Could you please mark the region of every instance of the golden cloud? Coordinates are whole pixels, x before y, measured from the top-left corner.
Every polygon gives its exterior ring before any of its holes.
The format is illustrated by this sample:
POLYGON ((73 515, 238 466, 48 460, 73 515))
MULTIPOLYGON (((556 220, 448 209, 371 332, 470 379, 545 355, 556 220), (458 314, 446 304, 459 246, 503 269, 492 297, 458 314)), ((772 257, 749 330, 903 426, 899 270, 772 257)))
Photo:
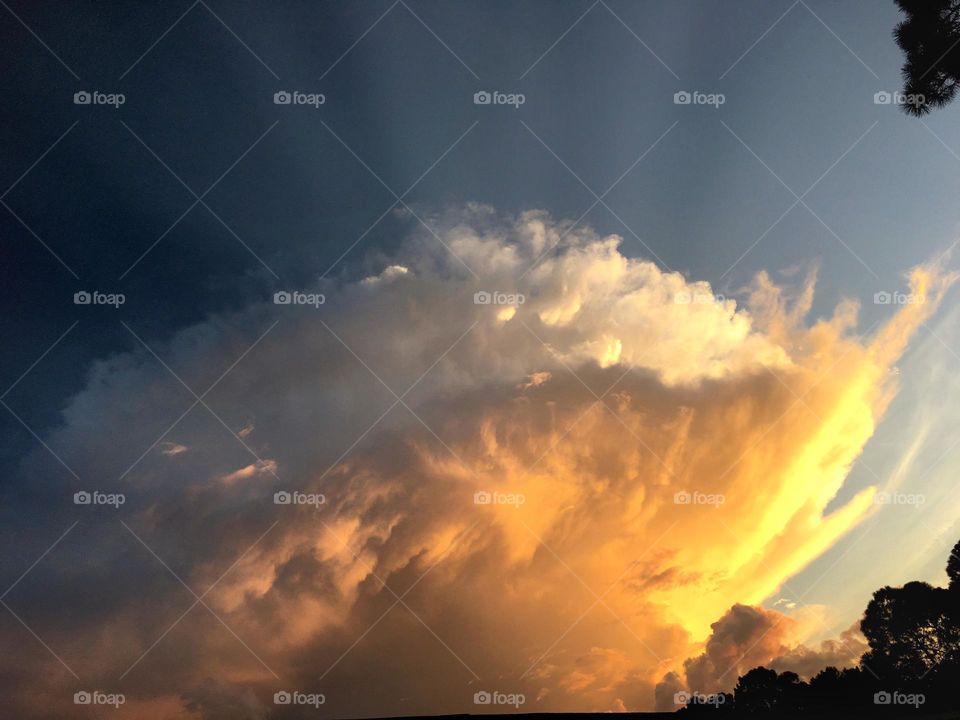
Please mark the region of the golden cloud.
MULTIPOLYGON (((192 329, 157 353, 202 378, 229 366, 283 312, 282 324, 224 378, 210 404, 235 428, 257 427, 246 457, 215 422, 177 431, 191 449, 173 465, 146 456, 126 478, 131 527, 162 557, 175 555, 188 586, 206 590, 205 624, 169 633, 125 678, 131 697, 166 702, 179 687, 186 712, 203 714, 204 703, 237 704, 256 716, 281 684, 326 693, 329 714, 358 716, 471 711, 476 690, 523 693, 527 711, 652 709, 655 685, 667 673, 697 673, 684 660, 704 652, 714 679, 735 645, 707 641, 721 617, 770 618, 756 607, 862 520, 872 510, 872 487, 827 513, 895 391, 891 367, 955 278, 933 267, 915 269, 910 289, 920 301, 901 307, 872 334, 856 334, 857 303, 844 300, 831 317, 808 321, 814 278, 788 293, 761 273, 741 306, 710 288, 621 253, 618 240, 532 212, 505 221, 487 208, 472 207, 432 219, 456 259, 430 237, 411 238, 378 276, 321 287, 328 300, 321 310, 260 306, 192 329), (325 496, 323 505, 273 505, 277 490, 325 496), (162 689, 152 686, 148 676, 177 665, 162 689), (228 685, 203 685, 213 675, 228 685)), ((124 414, 130 387, 158 387, 164 372, 144 356, 100 367, 96 381, 75 399, 55 440, 90 473, 125 464, 82 428, 90 411, 131 448, 146 446, 180 411, 168 396, 154 391, 135 428, 124 414)), ((142 605, 122 583, 109 614, 92 609, 84 628, 51 640, 84 644, 98 679, 116 679, 180 612, 142 605)), ((778 631, 757 649, 765 657, 798 651, 778 631)))

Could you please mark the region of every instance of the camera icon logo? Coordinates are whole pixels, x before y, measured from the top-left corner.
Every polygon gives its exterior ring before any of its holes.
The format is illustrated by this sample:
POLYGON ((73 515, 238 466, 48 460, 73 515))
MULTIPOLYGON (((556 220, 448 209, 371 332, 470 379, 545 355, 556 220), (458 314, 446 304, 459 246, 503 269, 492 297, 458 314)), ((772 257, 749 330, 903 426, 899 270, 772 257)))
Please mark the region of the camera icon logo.
POLYGON ((892 703, 892 697, 890 693, 886 691, 881 691, 874 694, 874 703, 880 705, 888 705, 892 703))
POLYGON ((484 291, 479 291, 473 294, 474 304, 481 305, 488 305, 492 303, 492 296, 490 292, 484 291))
POLYGON ((874 104, 881 105, 888 105, 892 103, 893 97, 891 93, 887 91, 879 91, 874 94, 874 104))
POLYGON ((691 698, 692 697, 690 693, 686 691, 679 691, 674 694, 674 703, 677 705, 687 705, 691 698))
POLYGON ((283 305, 287 305, 291 304, 292 300, 292 296, 290 292, 284 291, 279 291, 274 294, 274 304, 283 305))
POLYGON ((287 91, 279 91, 273 94, 273 100, 274 104, 279 105, 287 105, 291 104, 292 100, 292 95, 287 91))
POLYGON ((474 503, 478 505, 488 505, 492 503, 492 494, 487 491, 479 491, 474 493, 474 503))
POLYGON ((892 300, 892 294, 886 291, 881 291, 874 294, 874 303, 880 305, 887 305, 891 304, 892 300))
POLYGON ((679 292, 674 295, 674 300, 675 304, 679 304, 686 305, 691 304, 693 299, 691 294, 688 292, 679 292))
POLYGON ((86 291, 81 291, 74 293, 73 300, 75 305, 87 305, 92 303, 92 297, 90 293, 86 291))
POLYGON ((79 105, 89 105, 92 101, 92 97, 90 93, 86 91, 79 91, 74 93, 73 100, 74 104, 79 105))
POLYGON ((474 105, 487 105, 491 104, 492 100, 492 94, 486 91, 479 91, 474 94, 473 99, 474 105))
POLYGON ((73 499, 75 505, 87 505, 91 504, 92 500, 92 495, 87 491, 80 491, 75 493, 74 494, 73 499))
POLYGON ((491 704, 492 700, 492 694, 486 691, 479 691, 475 693, 473 698, 474 704, 481 705, 487 705, 491 704))
POLYGON ((674 94, 673 99, 674 104, 681 105, 686 105, 691 104, 692 100, 692 96, 690 92, 686 91, 679 91, 674 94))
POLYGON ((274 694, 274 704, 281 705, 287 705, 291 704, 292 700, 292 694, 286 691, 279 691, 274 694))
POLYGON ((274 503, 280 505, 287 505, 291 504, 292 500, 292 494, 286 491, 279 491, 274 494, 274 503))
POLYGON ((677 504, 686 505, 691 503, 692 498, 691 494, 687 491, 681 491, 674 494, 674 503, 677 504))
POLYGON ((74 694, 73 699, 75 704, 82 705, 87 705, 91 704, 92 700, 91 694, 87 691, 79 691, 74 694))

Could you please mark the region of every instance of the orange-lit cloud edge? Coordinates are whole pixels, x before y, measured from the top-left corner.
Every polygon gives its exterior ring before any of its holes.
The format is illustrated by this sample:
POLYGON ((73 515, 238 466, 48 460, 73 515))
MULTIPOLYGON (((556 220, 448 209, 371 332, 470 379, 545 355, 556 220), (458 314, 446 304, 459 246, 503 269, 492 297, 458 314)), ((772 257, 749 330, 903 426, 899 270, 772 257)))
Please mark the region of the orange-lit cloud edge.
MULTIPOLYGON (((262 305, 191 328, 156 350, 176 370, 205 388, 279 317, 281 322, 221 383, 209 401, 249 447, 246 455, 215 421, 178 427, 126 477, 123 491, 133 498, 124 521, 153 547, 178 554, 178 572, 198 593, 216 583, 204 600, 222 622, 202 608, 163 638, 122 681, 118 679, 184 609, 183 599, 145 598, 120 582, 116 607, 47 642, 84 661, 89 684, 118 688, 129 696, 123 712, 142 717, 265 717, 276 689, 325 693, 324 714, 339 717, 473 711, 476 690, 524 693, 526 712, 665 708, 676 688, 710 692, 731 687, 738 672, 762 662, 814 672, 819 662, 853 662, 863 645, 853 632, 813 650, 800 643, 824 629, 817 607, 785 615, 757 607, 874 511, 873 486, 826 513, 896 391, 894 364, 957 277, 932 264, 912 269, 907 280, 912 298, 867 335, 857 334, 857 302, 842 300, 830 317, 809 320, 815 276, 787 291, 761 272, 738 303, 714 296, 711 287, 622 254, 616 239, 533 212, 509 219, 478 205, 429 218, 438 236, 416 233, 364 280, 318 284, 328 301, 320 309, 262 305), (322 507, 272 504, 273 493, 284 490, 324 495, 322 507), (523 303, 475 304, 477 291, 524 295, 523 303), (382 414, 382 420, 343 458, 344 452, 382 414)), ((133 355, 100 363, 51 441, 83 466, 81 476, 102 475, 113 437, 127 437, 131 448, 147 447, 183 408, 157 389, 170 379, 148 356, 133 355), (128 438, 130 388, 150 389, 137 412, 143 435, 128 438), (89 433, 89 413, 101 418, 103 436, 89 433)), ((61 707, 75 679, 49 674, 44 683, 50 707, 61 707)), ((51 662, 41 651, 9 673, 25 680, 51 662)))

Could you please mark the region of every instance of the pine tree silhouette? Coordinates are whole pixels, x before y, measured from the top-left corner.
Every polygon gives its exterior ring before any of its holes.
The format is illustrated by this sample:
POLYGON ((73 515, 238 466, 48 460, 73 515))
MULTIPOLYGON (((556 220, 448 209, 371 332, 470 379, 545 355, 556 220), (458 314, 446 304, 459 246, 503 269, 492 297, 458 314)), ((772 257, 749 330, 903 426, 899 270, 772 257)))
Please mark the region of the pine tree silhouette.
POLYGON ((917 116, 927 114, 935 107, 942 107, 951 101, 957 92, 960 77, 960 0, 896 0, 897 4, 907 17, 894 29, 894 37, 907 58, 902 69, 906 101, 902 106, 905 112, 917 116))

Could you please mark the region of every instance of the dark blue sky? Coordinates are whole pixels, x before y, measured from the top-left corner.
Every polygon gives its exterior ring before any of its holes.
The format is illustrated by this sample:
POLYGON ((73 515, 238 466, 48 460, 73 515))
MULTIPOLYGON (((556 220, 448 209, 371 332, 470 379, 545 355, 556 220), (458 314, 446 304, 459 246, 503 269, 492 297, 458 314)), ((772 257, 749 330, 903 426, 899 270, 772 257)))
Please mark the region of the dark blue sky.
MULTIPOLYGON (((410 206, 434 209, 468 201, 483 201, 507 212, 540 206, 563 218, 581 214, 676 122, 676 126, 582 221, 625 236, 627 253, 650 257, 638 237, 669 267, 734 290, 756 270, 823 260, 825 295, 891 286, 900 272, 941 246, 952 228, 948 213, 960 165, 921 127, 871 100, 877 88, 896 88, 899 57, 889 33, 896 17, 892 4, 798 4, 751 49, 789 3, 612 3, 591 7, 591 3, 282 3, 166 4, 133 8, 86 3, 9 6, 50 49, 4 11, 3 187, 11 186, 69 127, 73 129, 3 197, 9 208, 0 217, 8 280, 2 291, 7 338, 2 351, 9 384, 76 319, 80 325, 9 398, 32 426, 45 428, 65 395, 79 388, 90 360, 130 346, 130 339, 114 320, 119 315, 157 337, 268 292, 278 283, 303 284, 335 262, 399 196, 467 130, 478 123, 404 198, 410 206), (876 121, 881 124, 805 198, 827 225, 881 277, 877 279, 800 204, 725 277, 724 273, 796 199, 731 135, 732 130, 799 196, 876 121), (71 293, 84 287, 124 293, 129 300, 119 312, 73 306, 71 293), (318 109, 273 105, 272 94, 283 88, 325 93, 327 103, 318 109), (521 109, 474 106, 471 94, 485 88, 525 93, 521 109), (686 88, 726 94, 720 109, 674 106, 672 94, 686 88), (124 93, 122 108, 75 106, 71 95, 81 89, 124 93), (170 228, 196 199, 249 150, 204 199, 170 228), (76 278, 31 236, 33 231, 80 279, 76 278), (128 273, 128 268, 166 232, 166 236, 128 273), (916 237, 916 218, 924 217, 924 238, 916 237), (134 137, 134 133, 169 167, 169 171, 134 137), (370 167, 365 169, 333 133, 370 167)), ((398 219, 388 214, 331 272, 343 272, 398 234, 398 219)))

